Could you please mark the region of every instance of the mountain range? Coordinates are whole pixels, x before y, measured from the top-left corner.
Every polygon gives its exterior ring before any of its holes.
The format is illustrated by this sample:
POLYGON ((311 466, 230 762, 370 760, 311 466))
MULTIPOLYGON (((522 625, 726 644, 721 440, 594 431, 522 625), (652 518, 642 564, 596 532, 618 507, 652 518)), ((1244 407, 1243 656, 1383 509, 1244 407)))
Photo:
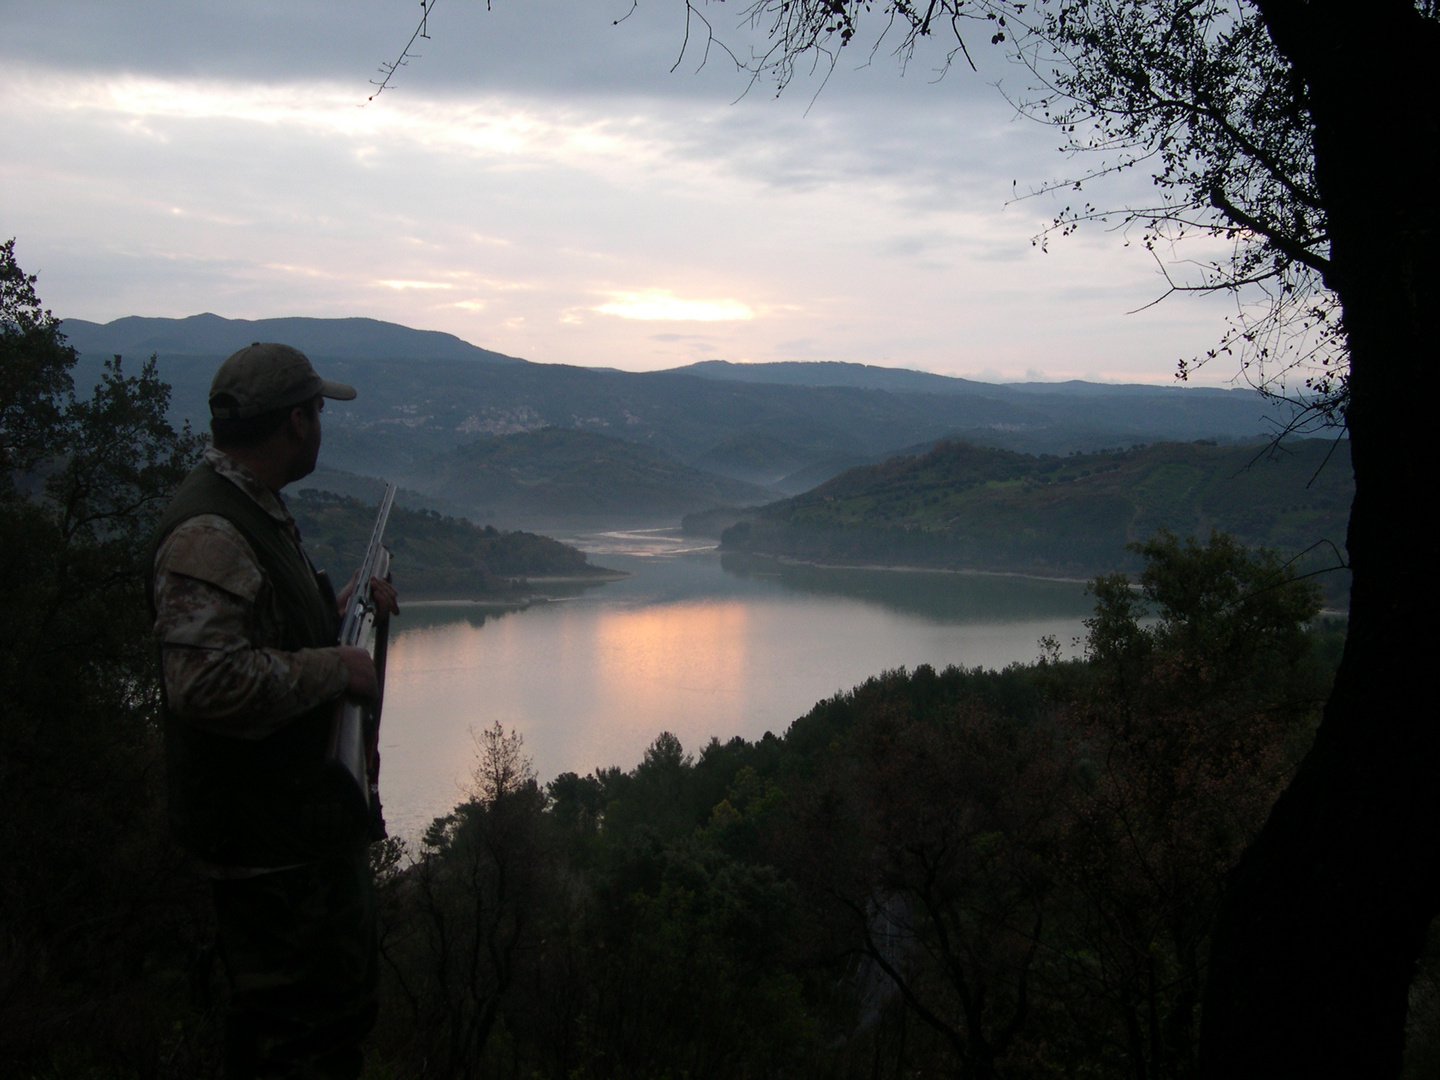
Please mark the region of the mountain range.
POLYGON ((130 317, 103 324, 67 319, 61 328, 81 354, 77 383, 97 377, 101 360, 120 353, 129 371, 153 353, 161 376, 173 386, 172 416, 203 427, 209 381, 222 357, 253 340, 283 340, 309 353, 326 376, 357 385, 360 398, 325 412, 325 464, 357 475, 390 477, 481 520, 492 510, 506 528, 536 527, 571 518, 614 525, 657 520, 707 506, 760 502, 803 492, 851 468, 925 450, 943 438, 1030 454, 1062 454, 1170 440, 1256 441, 1283 419, 1274 403, 1251 390, 1065 383, 996 385, 914 371, 841 363, 733 364, 714 360, 667 371, 642 373, 534 363, 468 344, 455 336, 366 319, 231 320, 207 314, 180 319, 130 317), (585 456, 608 465, 583 480, 585 456), (547 429, 585 433, 591 440, 540 433, 547 429))

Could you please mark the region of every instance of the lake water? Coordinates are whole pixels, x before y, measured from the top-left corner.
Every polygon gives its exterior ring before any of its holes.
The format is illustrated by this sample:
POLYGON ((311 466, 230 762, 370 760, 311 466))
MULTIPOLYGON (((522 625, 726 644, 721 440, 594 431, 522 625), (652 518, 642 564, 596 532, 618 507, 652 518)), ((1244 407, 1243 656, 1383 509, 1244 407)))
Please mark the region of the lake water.
POLYGON ((1040 637, 1053 634, 1065 647, 1085 632, 1081 620, 1091 611, 1082 584, 1002 576, 800 567, 720 556, 665 532, 647 532, 572 538, 598 564, 631 573, 629 578, 584 589, 579 595, 505 613, 475 605, 412 604, 392 626, 382 738, 382 787, 391 833, 411 837, 460 801, 475 761, 472 733, 498 723, 520 732, 542 782, 566 770, 582 773, 610 765, 632 768, 660 732, 670 730, 693 752, 711 739, 780 733, 817 702, 886 669, 924 664, 995 667, 1036 659, 1040 637))

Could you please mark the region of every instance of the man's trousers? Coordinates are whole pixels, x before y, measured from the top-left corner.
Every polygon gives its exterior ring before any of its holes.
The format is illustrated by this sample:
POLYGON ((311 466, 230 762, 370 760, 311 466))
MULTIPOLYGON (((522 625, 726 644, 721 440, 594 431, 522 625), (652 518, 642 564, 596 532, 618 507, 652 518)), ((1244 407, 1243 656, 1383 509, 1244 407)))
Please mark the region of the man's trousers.
POLYGON ((352 857, 340 857, 245 878, 214 881, 218 945, 232 992, 226 1023, 226 1075, 229 1080, 278 1077, 355 1079, 364 1065, 360 1044, 376 1019, 377 956, 374 889, 368 858, 363 850, 352 857))

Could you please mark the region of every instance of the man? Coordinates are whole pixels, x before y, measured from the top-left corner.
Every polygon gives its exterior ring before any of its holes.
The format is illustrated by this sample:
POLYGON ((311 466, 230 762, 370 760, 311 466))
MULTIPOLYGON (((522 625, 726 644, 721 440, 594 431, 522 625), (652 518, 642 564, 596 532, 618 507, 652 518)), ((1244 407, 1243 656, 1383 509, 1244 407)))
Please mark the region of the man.
MULTIPOLYGON (((303 353, 284 345, 254 343, 223 362, 210 385, 212 446, 181 486, 157 527, 149 591, 162 660, 166 721, 165 740, 172 826, 183 844, 204 863, 213 879, 219 949, 232 990, 226 1025, 226 1070, 229 1077, 358 1076, 362 1062, 359 1044, 374 1022, 376 963, 373 888, 368 865, 369 819, 358 785, 327 753, 336 702, 343 696, 375 702, 379 692, 375 667, 366 650, 336 645, 342 606, 355 582, 337 599, 325 574, 312 568, 278 491, 314 470, 321 442, 320 415, 325 399, 353 400, 354 388, 319 378, 303 353)), ((371 584, 378 609, 397 614, 394 588, 376 578, 371 584)))

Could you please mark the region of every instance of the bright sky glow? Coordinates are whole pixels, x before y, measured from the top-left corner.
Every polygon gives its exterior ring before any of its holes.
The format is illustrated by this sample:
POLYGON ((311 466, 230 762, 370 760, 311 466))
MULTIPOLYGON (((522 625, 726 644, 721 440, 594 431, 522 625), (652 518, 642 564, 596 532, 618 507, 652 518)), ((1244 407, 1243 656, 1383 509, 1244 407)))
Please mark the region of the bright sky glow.
POLYGON ((824 87, 797 85, 778 99, 717 64, 671 70, 683 32, 681 4, 648 0, 618 27, 629 0, 440 6, 431 21, 432 40, 392 90, 364 106, 374 65, 409 37, 410 0, 318 1, 304 5, 159 0, 142 8, 78 0, 35 6, 0 0, 0 55, 7 67, 0 121, 0 237, 16 236, 18 256, 57 315, 104 321, 125 315, 369 316, 455 334, 484 347, 537 360, 651 370, 702 360, 845 360, 996 379, 1073 378, 1171 382, 1176 360, 1208 349, 1221 334, 1226 302, 1176 298, 1148 308, 1165 286, 1152 256, 1101 226, 1053 243, 1045 255, 1031 244, 1062 203, 1047 196, 1015 201, 1015 194, 1067 172, 1054 132, 1014 116, 991 82, 1018 78, 1002 64, 977 76, 958 71, 937 82, 918 60, 904 78, 883 52, 865 67, 860 53, 824 87))
POLYGON ((597 312, 634 320, 714 322, 751 319, 755 316, 750 307, 733 300, 689 300, 678 298, 665 291, 650 291, 639 293, 617 293, 611 301, 594 308, 597 312))

